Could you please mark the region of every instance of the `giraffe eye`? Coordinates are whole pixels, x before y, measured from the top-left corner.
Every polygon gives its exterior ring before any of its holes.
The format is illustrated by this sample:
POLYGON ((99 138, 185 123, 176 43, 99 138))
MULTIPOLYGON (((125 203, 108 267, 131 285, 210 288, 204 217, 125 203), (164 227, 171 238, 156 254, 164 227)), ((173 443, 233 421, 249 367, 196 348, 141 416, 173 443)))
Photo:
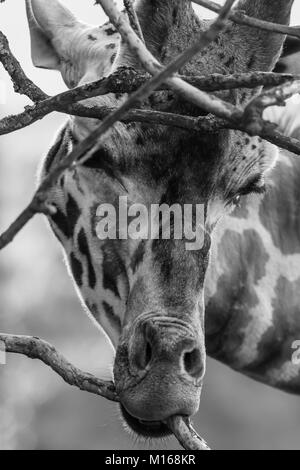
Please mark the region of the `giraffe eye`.
POLYGON ((239 206, 241 199, 241 195, 238 195, 234 197, 232 201, 233 205, 238 206, 239 206))

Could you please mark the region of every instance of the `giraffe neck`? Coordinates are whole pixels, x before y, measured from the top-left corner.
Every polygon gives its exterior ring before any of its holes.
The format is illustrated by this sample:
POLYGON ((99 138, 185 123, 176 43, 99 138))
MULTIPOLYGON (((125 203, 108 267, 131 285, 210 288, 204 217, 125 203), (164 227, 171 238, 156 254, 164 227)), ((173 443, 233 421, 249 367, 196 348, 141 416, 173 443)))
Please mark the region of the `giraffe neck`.
POLYGON ((267 194, 260 197, 249 196, 232 215, 223 220, 214 235, 211 261, 206 280, 206 333, 208 352, 213 356, 250 375, 259 375, 260 380, 269 381, 286 389, 291 388, 291 379, 298 377, 299 371, 291 362, 293 342, 300 338, 300 227, 299 220, 300 194, 298 182, 300 175, 300 164, 298 160, 281 155, 277 165, 270 178, 267 194))

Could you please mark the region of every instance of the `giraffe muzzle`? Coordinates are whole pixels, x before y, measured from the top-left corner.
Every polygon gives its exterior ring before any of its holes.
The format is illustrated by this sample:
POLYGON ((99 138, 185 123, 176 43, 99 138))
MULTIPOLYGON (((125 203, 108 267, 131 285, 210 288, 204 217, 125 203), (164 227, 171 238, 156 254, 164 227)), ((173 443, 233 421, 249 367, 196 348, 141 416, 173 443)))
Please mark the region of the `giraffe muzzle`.
POLYGON ((122 407, 122 413, 129 426, 141 434, 146 434, 135 428, 146 428, 148 435, 166 434, 166 428, 162 423, 172 416, 193 416, 199 409, 202 382, 205 371, 205 353, 204 344, 197 330, 182 321, 171 317, 158 317, 140 321, 134 326, 132 334, 127 344, 123 344, 118 351, 115 364, 115 380, 122 407))

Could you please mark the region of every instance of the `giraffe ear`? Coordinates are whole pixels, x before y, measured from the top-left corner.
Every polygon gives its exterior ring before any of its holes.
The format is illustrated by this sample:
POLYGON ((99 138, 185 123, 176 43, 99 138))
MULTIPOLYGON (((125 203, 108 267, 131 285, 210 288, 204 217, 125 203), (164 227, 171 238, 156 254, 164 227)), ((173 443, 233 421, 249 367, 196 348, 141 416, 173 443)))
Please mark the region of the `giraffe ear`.
POLYGON ((26 8, 29 26, 31 42, 31 54, 33 63, 36 67, 59 70, 60 60, 57 49, 54 44, 61 39, 65 30, 65 36, 68 28, 74 27, 78 22, 71 12, 64 7, 56 0, 46 1, 48 0, 26 0, 26 8))

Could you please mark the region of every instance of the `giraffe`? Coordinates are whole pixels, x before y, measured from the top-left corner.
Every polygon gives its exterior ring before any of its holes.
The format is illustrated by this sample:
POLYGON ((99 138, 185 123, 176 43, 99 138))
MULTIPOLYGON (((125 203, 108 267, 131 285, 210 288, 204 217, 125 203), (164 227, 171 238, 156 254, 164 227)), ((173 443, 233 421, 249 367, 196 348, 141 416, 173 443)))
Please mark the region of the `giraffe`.
MULTIPOLYGON (((173 415, 192 416, 199 408, 206 363, 206 352, 231 367, 258 380, 289 391, 298 392, 299 369, 290 363, 290 343, 297 335, 297 298, 300 279, 297 205, 299 200, 297 177, 300 170, 298 161, 279 157, 277 148, 257 137, 249 137, 237 131, 223 130, 213 135, 194 133, 140 123, 117 123, 99 148, 83 165, 67 171, 49 194, 49 201, 58 211, 49 218, 50 225, 61 244, 78 293, 88 314, 107 335, 115 348, 114 377, 123 418, 130 428, 139 435, 157 437, 168 434, 165 420, 173 415), (185 240, 99 240, 95 228, 98 222, 97 209, 101 201, 118 207, 119 196, 125 196, 132 203, 140 203, 148 207, 154 204, 202 204, 205 208, 205 236, 202 248, 194 251, 185 250, 185 240)), ((36 66, 60 71, 67 86, 71 87, 98 79, 126 65, 141 69, 139 64, 111 24, 95 27, 84 24, 56 0, 27 0, 33 62, 36 66)), ((179 72, 187 75, 272 70, 281 55, 284 37, 233 23, 215 41, 179 72)), ((147 47, 164 65, 186 48, 209 23, 195 15, 190 0, 138 0, 136 8, 147 47)), ((97 120, 72 116, 63 127, 43 163, 42 176, 46 174, 97 126, 97 120)), ((288 25, 293 0, 240 0, 237 7, 251 16, 288 25)), ((182 112, 194 116, 204 113, 169 92, 160 92, 143 105, 158 110, 182 112)), ((256 95, 260 90, 238 90, 217 93, 221 97, 235 104, 244 104, 256 95)), ((118 106, 127 96, 110 94, 85 101, 87 105, 118 106)))

